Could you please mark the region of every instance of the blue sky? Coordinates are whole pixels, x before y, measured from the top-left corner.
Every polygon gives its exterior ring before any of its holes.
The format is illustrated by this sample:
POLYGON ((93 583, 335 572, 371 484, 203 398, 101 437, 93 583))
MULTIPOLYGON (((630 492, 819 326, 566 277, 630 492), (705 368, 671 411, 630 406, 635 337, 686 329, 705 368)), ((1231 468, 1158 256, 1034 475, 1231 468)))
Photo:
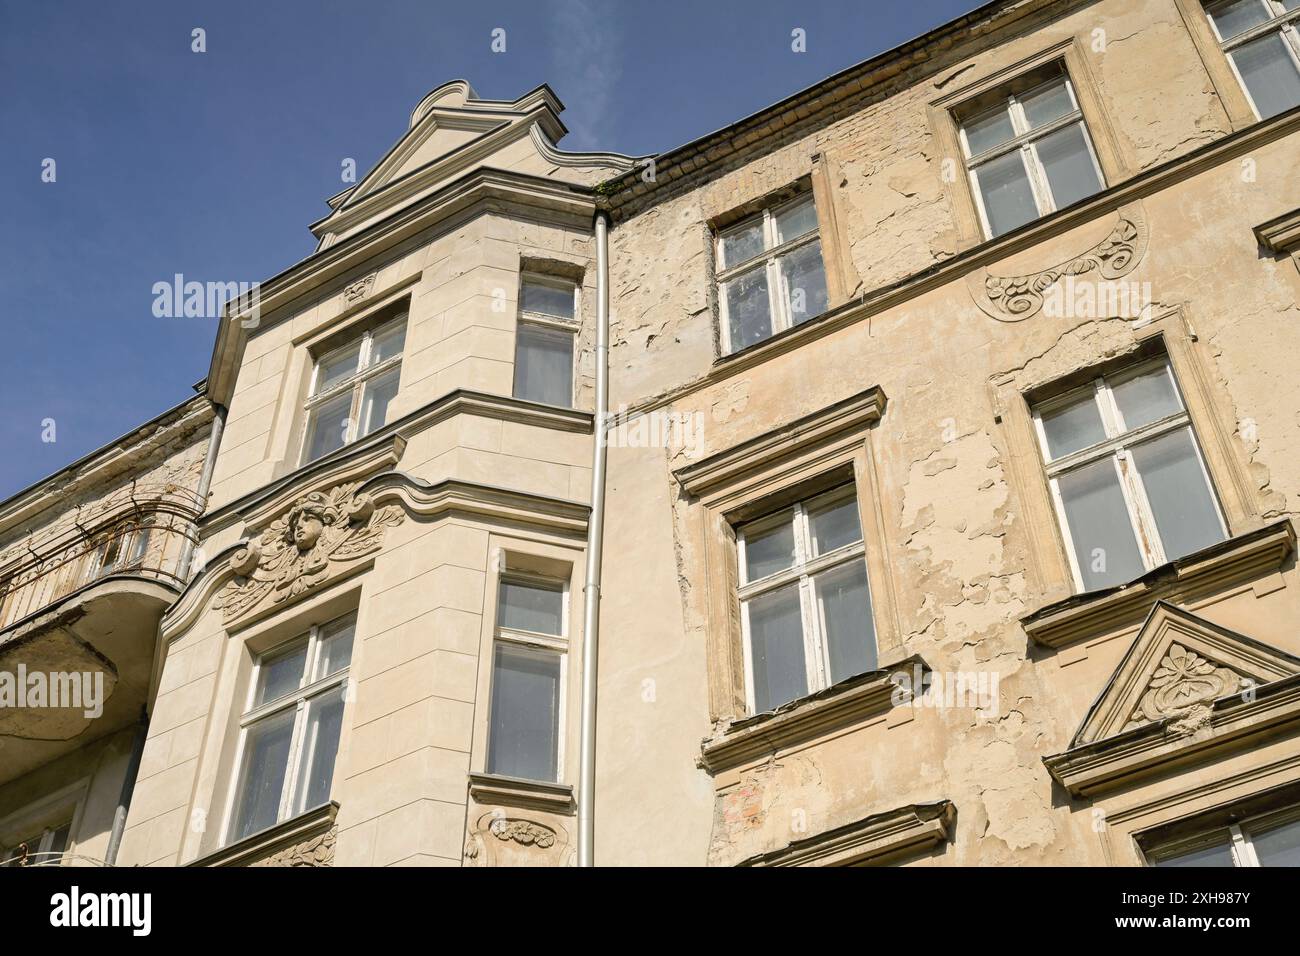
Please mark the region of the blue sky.
POLYGON ((64 0, 42 3, 1 0, 0 19, 0 314, 6 347, 0 353, 0 498, 6 497, 184 400, 206 374, 216 324, 210 319, 153 317, 153 285, 178 273, 198 281, 260 282, 310 253, 314 243, 306 227, 327 212, 324 200, 342 189, 341 162, 351 156, 362 175, 405 130, 409 112, 423 94, 451 78, 467 78, 482 97, 509 99, 547 81, 566 105, 567 147, 654 154, 703 135, 978 6, 980 0, 859 0, 852 2, 534 0, 528 3, 304 0, 64 0), (806 30, 807 52, 791 52, 791 30, 806 30), (206 53, 191 52, 191 30, 206 30, 206 53), (506 30, 506 52, 490 51, 492 30, 506 30), (55 182, 41 182, 44 159, 55 159, 55 182), (42 441, 45 420, 53 418, 55 442, 42 441))

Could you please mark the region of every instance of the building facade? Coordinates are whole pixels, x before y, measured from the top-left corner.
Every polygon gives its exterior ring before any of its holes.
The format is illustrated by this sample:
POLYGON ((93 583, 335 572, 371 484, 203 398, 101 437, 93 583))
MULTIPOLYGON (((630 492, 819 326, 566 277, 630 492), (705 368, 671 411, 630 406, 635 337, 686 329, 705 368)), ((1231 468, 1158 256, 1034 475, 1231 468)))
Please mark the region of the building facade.
MULTIPOLYGON (((546 86, 510 102, 483 100, 462 80, 430 92, 391 151, 314 225, 318 251, 231 306, 219 332, 205 393, 222 424, 187 582, 157 623, 159 668, 117 865, 571 865, 577 853, 585 568, 594 513, 603 514, 594 794, 598 865, 1274 865, 1300 862, 1300 633, 1293 517, 1300 492, 1296 301, 1300 285, 1300 6, 1288 0, 999 0, 709 136, 653 158, 560 151, 562 106, 546 86), (609 298, 608 410, 597 406, 601 294, 609 298), (594 448, 604 441, 609 469, 593 498, 594 448)), ((32 800, 47 786, 25 765, 10 785, 32 800)))

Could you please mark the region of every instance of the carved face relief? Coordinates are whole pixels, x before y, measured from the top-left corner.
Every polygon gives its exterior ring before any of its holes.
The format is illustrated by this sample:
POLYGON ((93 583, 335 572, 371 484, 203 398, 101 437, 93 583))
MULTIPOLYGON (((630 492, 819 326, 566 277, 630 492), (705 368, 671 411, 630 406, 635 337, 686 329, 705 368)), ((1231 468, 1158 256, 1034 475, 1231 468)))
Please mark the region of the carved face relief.
POLYGON ((301 511, 291 517, 289 524, 293 542, 301 552, 308 552, 315 547, 325 527, 324 522, 320 516, 309 511, 301 511))

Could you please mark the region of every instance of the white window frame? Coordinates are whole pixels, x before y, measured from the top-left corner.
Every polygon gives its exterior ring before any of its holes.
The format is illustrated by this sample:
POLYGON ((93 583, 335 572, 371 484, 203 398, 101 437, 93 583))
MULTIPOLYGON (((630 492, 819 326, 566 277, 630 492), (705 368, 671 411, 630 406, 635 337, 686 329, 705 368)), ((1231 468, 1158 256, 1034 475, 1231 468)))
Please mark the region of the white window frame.
POLYGON ((62 866, 64 858, 70 854, 73 845, 72 838, 73 819, 69 817, 62 822, 43 827, 39 836, 35 841, 35 846, 25 838, 20 838, 14 846, 0 848, 0 864, 7 866, 16 865, 20 847, 27 842, 27 858, 30 862, 25 866, 62 866), (47 860, 55 834, 66 827, 69 832, 64 849, 57 860, 47 860))
MULTIPOLYGON (((239 734, 222 827, 222 846, 230 845, 233 841, 240 782, 243 774, 248 731, 255 725, 293 708, 294 723, 276 820, 277 824, 295 816, 294 805, 298 798, 297 778, 307 727, 308 706, 314 700, 340 687, 344 686, 344 727, 346 723, 348 703, 346 685, 349 679, 351 664, 332 674, 307 683, 308 676, 314 673, 317 665, 322 632, 350 618, 353 629, 352 655, 356 650, 356 612, 351 612, 310 628, 308 632, 283 642, 259 655, 254 665, 242 715, 239 722, 239 734), (303 671, 296 691, 254 707, 262 668, 266 662, 293 651, 305 642, 307 646, 303 671)), ((335 774, 338 769, 336 750, 335 774)), ((342 748, 341 736, 338 747, 342 748)))
POLYGON ((305 414, 299 461, 300 465, 309 464, 308 454, 314 428, 314 413, 318 408, 351 389, 352 398, 347 421, 348 426, 342 448, 359 439, 360 420, 366 384, 392 370, 401 366, 405 353, 405 341, 401 352, 371 367, 370 362, 373 340, 406 323, 409 315, 405 312, 361 334, 358 355, 358 371, 318 394, 317 385, 322 367, 333 358, 357 345, 358 337, 352 337, 346 342, 320 355, 314 362, 309 390, 309 396, 304 404, 305 414))
POLYGON ((1062 64, 1059 74, 1029 88, 1006 94, 997 105, 982 109, 960 119, 958 131, 968 178, 985 238, 995 238, 986 209, 978 177, 978 167, 1012 152, 1020 153, 1040 219, 1058 210, 1045 170, 1038 156, 1036 142, 1071 125, 1079 125, 1100 186, 1099 192, 1107 188, 1107 181, 1071 78, 1062 64), (1063 80, 1072 106, 1072 112, 1031 130, 1022 101, 1043 89, 1057 84, 1063 80), (1015 134, 1009 141, 972 156, 966 129, 968 124, 996 112, 1008 114, 1015 134))
POLYGON ((1280 33, 1284 45, 1291 57, 1298 72, 1300 72, 1300 5, 1290 11, 1285 10, 1280 0, 1255 0, 1272 15, 1270 19, 1229 39, 1224 39, 1209 11, 1229 4, 1220 0, 1220 2, 1203 2, 1203 11, 1226 59, 1257 120, 1263 118, 1248 87, 1239 71, 1232 53, 1239 48, 1270 33, 1280 33))
POLYGON ((1300 807, 1292 807, 1284 810, 1255 815, 1246 819, 1213 829, 1179 842, 1171 846, 1159 847, 1143 854, 1148 866, 1157 866, 1161 860, 1177 858, 1200 850, 1223 845, 1223 840, 1214 838, 1226 830, 1228 834, 1228 842, 1234 866, 1240 868, 1263 868, 1254 846, 1254 831, 1258 830, 1264 832, 1300 821, 1300 807))
POLYGON ((1166 557, 1154 516, 1138 469, 1132 466, 1131 449, 1158 437, 1189 428, 1197 459, 1225 539, 1229 531, 1217 490, 1205 462, 1200 442, 1183 394, 1167 356, 1159 356, 1092 379, 1088 384, 1033 404, 1032 417, 1053 501, 1077 592, 1085 591, 1084 580, 1072 538, 1058 479, 1065 473, 1107 458, 1113 461, 1137 547, 1146 572, 1167 563, 1166 557), (1043 414, 1072 403, 1091 392, 1097 402, 1106 436, 1103 441, 1052 460, 1042 419, 1043 414), (1179 411, 1134 429, 1128 429, 1112 390, 1116 385, 1157 368, 1164 368, 1180 406, 1179 411))
MULTIPOLYGON (((735 352, 731 342, 729 314, 725 286, 731 279, 762 266, 766 269, 769 310, 772 326, 771 338, 795 325, 789 307, 789 299, 779 264, 781 259, 801 247, 820 240, 820 219, 812 192, 804 192, 786 201, 768 207, 718 231, 715 242, 715 252, 718 268, 715 278, 718 301, 723 355, 735 352), (761 218, 764 251, 734 266, 725 261, 724 240, 731 235, 749 228, 761 218), (779 244, 776 223, 778 217, 790 208, 805 203, 812 206, 816 225, 809 232, 779 244)), ((825 250, 821 249, 822 267, 825 276, 825 250)))
MULTIPOLYGON (((569 378, 569 401, 567 407, 574 407, 576 400, 576 372, 578 357, 577 341, 580 324, 581 289, 576 281, 534 272, 521 273, 514 362, 517 370, 519 360, 518 329, 529 325, 552 331, 565 332, 573 337, 569 378), (559 289, 571 289, 573 296, 573 319, 523 308, 523 287, 527 282, 559 289)), ((516 392, 512 381, 512 395, 516 392)))
MULTIPOLYGON (((814 594, 813 579, 819 574, 860 560, 866 570, 865 530, 858 514, 860 537, 858 541, 814 557, 809 514, 848 500, 858 505, 856 484, 849 483, 810 497, 774 513, 744 524, 736 529, 739 586, 737 592, 741 613, 742 642, 747 706, 750 714, 758 713, 755 694, 749 606, 752 599, 798 582, 807 690, 810 695, 830 686, 830 650, 814 594), (792 522, 794 526, 795 556, 792 566, 752 582, 748 580, 746 545, 748 537, 792 522)), ((872 620, 872 639, 879 655, 878 632, 872 620)), ((871 594, 870 573, 865 573, 869 601, 871 594)))
POLYGON ((532 650, 558 654, 560 660, 558 698, 556 708, 556 763, 553 782, 563 783, 565 776, 565 744, 567 721, 569 660, 570 640, 570 591, 568 581, 524 572, 510 571, 499 576, 497 586, 497 607, 491 658, 492 676, 487 704, 488 728, 485 762, 490 769, 492 765, 492 698, 496 691, 495 657, 497 644, 502 643, 532 650), (500 623, 500 597, 502 584, 513 583, 560 592, 561 613, 560 636, 505 627, 500 623))

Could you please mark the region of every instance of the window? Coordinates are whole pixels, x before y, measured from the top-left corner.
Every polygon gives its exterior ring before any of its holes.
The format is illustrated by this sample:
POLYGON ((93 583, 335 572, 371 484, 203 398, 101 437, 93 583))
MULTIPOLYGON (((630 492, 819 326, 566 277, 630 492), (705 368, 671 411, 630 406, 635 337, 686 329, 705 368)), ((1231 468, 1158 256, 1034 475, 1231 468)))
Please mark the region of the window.
POLYGON ((1072 84, 1059 63, 1020 81, 1013 92, 1004 87, 967 108, 960 122, 960 139, 985 235, 990 239, 1103 190, 1105 181, 1072 84))
POLYGON ((773 208, 769 208, 721 232, 717 241, 718 279, 724 354, 738 351, 823 313, 827 309, 828 298, 815 205, 811 196, 804 196, 773 208))
POLYGON ((1300 18, 1300 0, 1226 0, 1226 2, 1206 4, 1206 13, 1219 42, 1258 117, 1262 119, 1276 115, 1300 104, 1300 34, 1296 31, 1300 18))
POLYGON ((310 397, 307 402, 307 424, 302 463, 311 462, 383 426, 386 420, 389 403, 397 395, 406 327, 406 316, 402 315, 319 357, 314 369, 310 397))
POLYGON ((517 328, 513 394, 517 398, 566 407, 573 407, 573 390, 574 341, 577 329, 577 289, 576 284, 546 277, 525 275, 521 281, 519 318, 517 328))
POLYGON ((1158 867, 1300 867, 1300 813, 1292 809, 1285 812, 1229 825, 1148 853, 1148 863, 1158 867))
POLYGON ((567 588, 561 584, 534 579, 508 578, 500 582, 493 658, 487 772, 538 781, 558 781, 562 757, 561 729, 563 725, 565 660, 567 649, 567 588))
POLYGON ((348 614, 260 657, 254 672, 248 709, 240 721, 239 767, 226 843, 235 842, 328 801, 341 728, 346 685, 355 631, 355 616, 348 614))
POLYGON ((765 712, 850 677, 876 669, 877 653, 862 531, 852 485, 806 500, 775 514, 742 526, 737 532, 741 609, 748 701, 752 713, 765 712))
POLYGON ((63 855, 68 848, 72 821, 68 820, 61 823, 45 828, 26 837, 14 841, 12 846, 0 848, 0 866, 12 867, 42 865, 61 865, 63 855))
POLYGON ((1034 419, 1052 493, 1078 588, 1088 591, 1126 582, 1153 568, 1224 539, 1227 531, 1184 403, 1166 356, 1114 374, 1098 377, 1088 385, 1034 406, 1034 419))

